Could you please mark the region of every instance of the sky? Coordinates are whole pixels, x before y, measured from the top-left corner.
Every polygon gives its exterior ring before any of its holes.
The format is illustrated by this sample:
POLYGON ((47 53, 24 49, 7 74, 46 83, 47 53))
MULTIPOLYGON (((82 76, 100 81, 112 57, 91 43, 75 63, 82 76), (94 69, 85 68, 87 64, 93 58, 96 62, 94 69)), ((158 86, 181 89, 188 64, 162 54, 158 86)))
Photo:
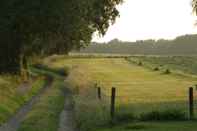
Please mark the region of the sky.
POLYGON ((197 34, 197 27, 194 26, 197 17, 192 14, 191 0, 123 0, 125 1, 122 5, 118 6, 120 13, 120 17, 117 19, 115 24, 110 27, 104 37, 100 37, 95 34, 92 41, 101 42, 107 42, 113 39, 117 38, 123 41, 131 41, 151 39, 173 39, 180 35, 191 34, 197 34))

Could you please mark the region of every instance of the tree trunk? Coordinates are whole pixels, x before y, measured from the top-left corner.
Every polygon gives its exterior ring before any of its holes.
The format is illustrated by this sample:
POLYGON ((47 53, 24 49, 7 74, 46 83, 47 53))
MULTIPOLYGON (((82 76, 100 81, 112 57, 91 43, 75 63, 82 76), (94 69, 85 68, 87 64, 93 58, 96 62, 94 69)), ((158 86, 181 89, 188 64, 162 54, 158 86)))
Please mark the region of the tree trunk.
POLYGON ((20 41, 11 35, 11 33, 0 32, 0 73, 9 73, 16 74, 20 73, 20 43, 19 43, 20 41))
POLYGON ((29 77, 28 67, 27 58, 25 55, 21 55, 21 74, 23 81, 26 81, 24 82, 28 81, 29 77))

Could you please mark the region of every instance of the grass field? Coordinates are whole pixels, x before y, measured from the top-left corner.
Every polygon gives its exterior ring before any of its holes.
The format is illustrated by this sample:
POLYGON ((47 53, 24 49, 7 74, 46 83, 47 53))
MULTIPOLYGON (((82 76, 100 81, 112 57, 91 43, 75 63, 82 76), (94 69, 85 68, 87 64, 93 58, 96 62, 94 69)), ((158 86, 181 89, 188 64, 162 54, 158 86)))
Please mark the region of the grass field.
MULTIPOLYGON (((69 67, 71 70, 70 76, 68 78, 68 83, 71 87, 76 88, 79 94, 85 94, 85 98, 81 98, 77 99, 79 105, 81 101, 81 103, 87 108, 81 112, 83 115, 85 110, 85 112, 89 113, 89 116, 81 115, 78 112, 79 119, 83 119, 79 122, 80 126, 86 122, 86 126, 93 126, 94 118, 99 114, 102 115, 102 118, 108 114, 103 112, 99 109, 98 105, 102 105, 97 101, 92 99, 88 99, 87 96, 94 92, 95 94, 96 89, 92 88, 93 91, 87 92, 95 83, 102 87, 102 92, 106 97, 108 102, 110 94, 111 87, 117 87, 117 102, 116 106, 117 110, 117 114, 120 112, 125 112, 137 115, 139 115, 146 112, 167 110, 172 109, 176 109, 187 113, 188 107, 187 103, 188 97, 188 87, 195 85, 197 82, 197 78, 188 76, 173 74, 164 74, 158 70, 157 72, 149 69, 142 66, 138 66, 127 61, 123 58, 97 58, 93 59, 83 58, 70 58, 62 58, 54 60, 51 63, 49 59, 46 64, 56 68, 69 67), (96 112, 98 108, 99 113, 96 112)), ((177 127, 179 122, 172 122, 168 124, 162 122, 158 123, 153 122, 150 124, 144 124, 147 125, 151 125, 146 129, 141 129, 146 131, 153 130, 150 128, 155 126, 155 130, 176 131, 180 131, 184 128, 177 127)), ((132 130, 129 128, 125 128, 121 124, 113 128, 105 128, 105 126, 101 126, 104 128, 98 128, 98 130, 110 131, 113 130, 132 130)), ((187 130, 192 131, 197 128, 195 125, 189 122, 181 122, 180 124, 185 126, 189 125, 187 130)), ((99 127, 98 120, 95 120, 97 127, 99 127)), ((77 111, 84 109, 81 107, 77 111)), ((91 128, 95 130, 95 127, 91 128)))
POLYGON ((193 75, 197 75, 197 67, 196 69, 197 63, 197 57, 195 56, 165 56, 161 57, 157 56, 135 56, 137 57, 132 57, 127 60, 130 60, 132 62, 142 62, 144 66, 151 68, 155 68, 156 67, 160 69, 161 70, 169 69, 173 72, 176 72, 180 74, 182 73, 183 74, 185 73, 193 75))

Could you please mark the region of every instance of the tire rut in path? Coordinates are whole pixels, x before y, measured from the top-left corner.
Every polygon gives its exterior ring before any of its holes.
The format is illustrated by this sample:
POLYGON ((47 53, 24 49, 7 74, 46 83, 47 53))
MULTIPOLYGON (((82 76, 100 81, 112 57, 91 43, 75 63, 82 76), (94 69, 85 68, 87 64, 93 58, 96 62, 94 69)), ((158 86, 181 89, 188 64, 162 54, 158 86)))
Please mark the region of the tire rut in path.
POLYGON ((20 109, 19 110, 13 117, 9 119, 7 123, 3 124, 0 128, 0 131, 17 131, 17 130, 20 126, 21 122, 23 121, 25 117, 32 108, 34 104, 35 105, 38 102, 43 93, 45 93, 47 89, 51 86, 53 80, 52 79, 48 79, 46 83, 47 83, 40 91, 37 95, 32 97, 30 101, 28 102, 20 109))
POLYGON ((60 116, 60 120, 59 127, 58 131, 76 131, 74 119, 73 108, 72 97, 71 93, 68 92, 70 91, 66 91, 65 96, 65 102, 64 109, 61 113, 60 116))

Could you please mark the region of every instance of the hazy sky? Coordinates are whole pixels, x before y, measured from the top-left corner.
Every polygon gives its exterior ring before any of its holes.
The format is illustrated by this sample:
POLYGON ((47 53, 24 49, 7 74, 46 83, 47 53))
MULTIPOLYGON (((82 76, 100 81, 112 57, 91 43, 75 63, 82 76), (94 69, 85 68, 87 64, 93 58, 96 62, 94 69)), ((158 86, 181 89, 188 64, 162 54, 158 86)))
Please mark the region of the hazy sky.
POLYGON ((163 38, 168 39, 172 39, 180 35, 197 33, 197 27, 194 27, 195 20, 197 19, 192 13, 191 0, 125 0, 124 4, 118 7, 120 12, 120 16, 114 25, 110 27, 107 33, 103 38, 99 38, 95 35, 93 41, 106 42, 111 40, 115 38, 126 41, 132 41, 146 39, 158 39, 163 38))

